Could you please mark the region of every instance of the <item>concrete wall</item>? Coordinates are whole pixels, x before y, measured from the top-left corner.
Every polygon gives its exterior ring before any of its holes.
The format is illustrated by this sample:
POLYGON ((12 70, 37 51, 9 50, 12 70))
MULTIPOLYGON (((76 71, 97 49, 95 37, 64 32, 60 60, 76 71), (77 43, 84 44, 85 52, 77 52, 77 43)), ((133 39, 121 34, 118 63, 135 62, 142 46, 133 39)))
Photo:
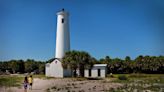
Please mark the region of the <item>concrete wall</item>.
POLYGON ((85 72, 85 77, 106 77, 106 67, 104 66, 93 66, 93 68, 91 70, 91 76, 89 76, 89 69, 86 69, 85 72), (100 69, 100 76, 98 76, 98 69, 100 69))
POLYGON ((56 77, 63 77, 63 69, 62 65, 60 61, 56 59, 57 60, 55 60, 50 64, 50 68, 51 76, 56 77))
POLYGON ((61 61, 60 61, 57 59, 56 58, 53 62, 49 63, 46 64, 46 67, 45 72, 47 73, 45 73, 47 77, 71 77, 72 76, 72 72, 71 69, 63 69, 61 61))
POLYGON ((90 70, 86 69, 84 71, 84 77, 89 77, 89 71, 90 70))
POLYGON ((54 61, 49 64, 49 67, 47 64, 46 69, 46 76, 51 77, 63 77, 63 68, 61 62, 57 59, 54 60, 54 61))
POLYGON ((45 74, 46 76, 50 76, 51 75, 50 72, 50 63, 47 63, 45 67, 45 74))

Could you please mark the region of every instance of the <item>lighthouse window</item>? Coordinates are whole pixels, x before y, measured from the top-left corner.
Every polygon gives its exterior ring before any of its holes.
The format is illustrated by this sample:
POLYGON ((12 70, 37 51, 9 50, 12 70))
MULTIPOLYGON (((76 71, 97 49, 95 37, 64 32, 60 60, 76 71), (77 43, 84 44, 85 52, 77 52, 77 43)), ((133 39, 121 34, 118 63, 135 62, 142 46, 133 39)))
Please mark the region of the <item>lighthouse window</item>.
POLYGON ((62 23, 64 23, 64 18, 62 18, 62 23))

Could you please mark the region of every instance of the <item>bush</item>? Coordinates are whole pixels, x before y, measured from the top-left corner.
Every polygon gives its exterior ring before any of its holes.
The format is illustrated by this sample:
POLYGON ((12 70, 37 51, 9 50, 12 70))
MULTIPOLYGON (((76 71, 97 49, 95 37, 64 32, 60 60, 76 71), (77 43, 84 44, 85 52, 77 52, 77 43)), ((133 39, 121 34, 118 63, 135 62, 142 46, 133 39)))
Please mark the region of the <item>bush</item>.
POLYGON ((128 80, 128 77, 124 75, 121 75, 117 77, 119 78, 117 79, 122 80, 128 80))

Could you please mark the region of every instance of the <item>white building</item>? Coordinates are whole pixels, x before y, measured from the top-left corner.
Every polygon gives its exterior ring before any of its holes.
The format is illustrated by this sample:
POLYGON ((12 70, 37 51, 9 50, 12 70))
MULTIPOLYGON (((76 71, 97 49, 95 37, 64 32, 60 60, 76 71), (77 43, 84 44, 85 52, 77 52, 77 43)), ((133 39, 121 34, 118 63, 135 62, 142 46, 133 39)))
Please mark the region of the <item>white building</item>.
POLYGON ((83 76, 88 77, 103 77, 101 78, 106 77, 107 73, 107 64, 94 64, 92 68, 90 69, 85 69, 84 73, 85 75, 83 76))
POLYGON ((61 61, 62 63, 62 58, 64 57, 65 53, 65 52, 70 51, 70 41, 69 26, 69 18, 68 20, 69 15, 68 12, 64 11, 64 9, 63 9, 57 13, 57 26, 56 41, 56 49, 55 58, 51 63, 47 63, 46 65, 46 69, 45 70, 46 76, 53 77, 64 77, 71 76, 72 73, 71 70, 65 69, 63 69, 62 65, 61 61))
POLYGON ((63 69, 62 65, 61 60, 57 59, 54 59, 53 62, 49 63, 46 64, 46 76, 51 77, 70 77, 72 74, 71 70, 67 69, 63 69))
MULTIPOLYGON (((64 11, 64 8, 63 10, 58 12, 57 15, 57 25, 56 42, 56 49, 55 58, 51 63, 47 63, 45 68, 45 72, 46 76, 51 77, 68 77, 72 76, 72 71, 69 69, 64 69, 62 66, 62 58, 64 57, 65 53, 65 52, 70 51, 70 41, 69 24, 69 17, 68 19, 69 15, 68 12, 64 11)), ((92 69, 86 70, 85 71, 85 77, 105 77, 106 75, 106 66, 108 65, 104 64, 95 64, 92 69)), ((77 71, 77 74, 79 74, 79 71, 77 71)))

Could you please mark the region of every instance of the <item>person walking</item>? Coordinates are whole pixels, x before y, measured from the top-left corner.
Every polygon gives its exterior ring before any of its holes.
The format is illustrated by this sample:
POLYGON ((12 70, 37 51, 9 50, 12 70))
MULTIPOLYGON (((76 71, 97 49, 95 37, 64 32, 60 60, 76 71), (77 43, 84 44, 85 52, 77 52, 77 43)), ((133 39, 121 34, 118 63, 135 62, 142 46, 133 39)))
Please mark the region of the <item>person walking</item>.
POLYGON ((33 90, 32 89, 33 81, 32 75, 30 75, 29 79, 28 77, 29 89, 33 90))
POLYGON ((28 80, 27 75, 24 79, 24 85, 23 83, 24 87, 24 92, 27 92, 28 84, 28 80))

